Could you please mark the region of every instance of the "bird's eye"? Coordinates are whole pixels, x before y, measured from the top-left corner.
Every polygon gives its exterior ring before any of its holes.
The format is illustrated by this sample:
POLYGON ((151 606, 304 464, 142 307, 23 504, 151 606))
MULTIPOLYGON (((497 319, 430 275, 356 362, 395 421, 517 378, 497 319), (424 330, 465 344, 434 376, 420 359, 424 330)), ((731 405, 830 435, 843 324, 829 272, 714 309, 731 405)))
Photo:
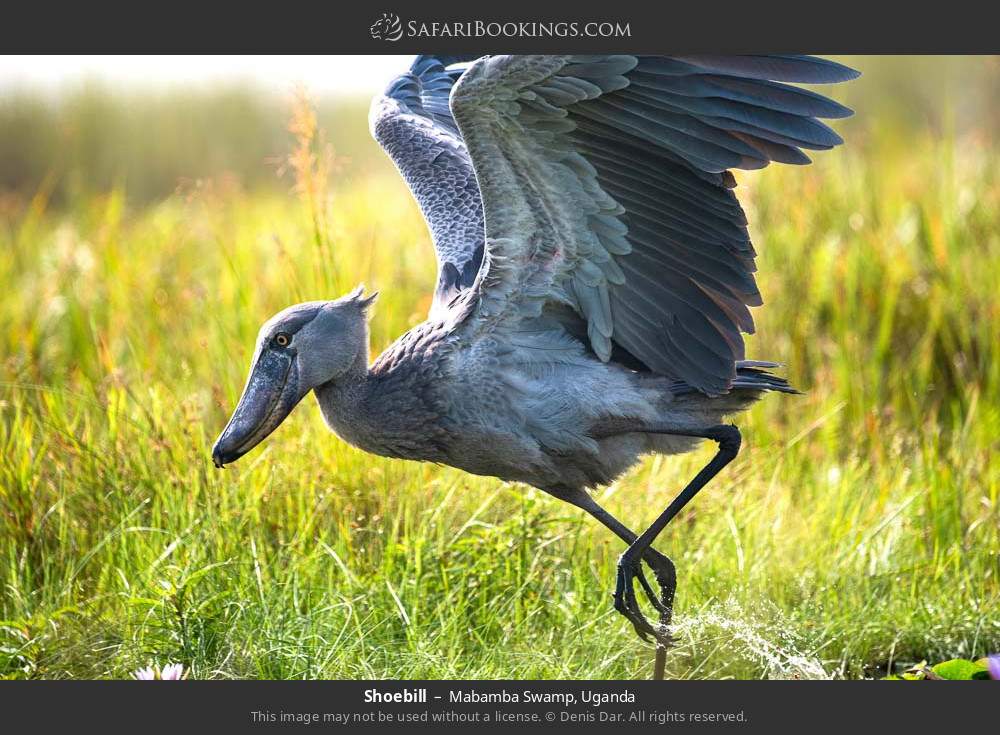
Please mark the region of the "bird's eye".
POLYGON ((289 335, 285 333, 278 333, 274 338, 274 343, 280 347, 285 347, 289 345, 291 341, 291 339, 289 335))

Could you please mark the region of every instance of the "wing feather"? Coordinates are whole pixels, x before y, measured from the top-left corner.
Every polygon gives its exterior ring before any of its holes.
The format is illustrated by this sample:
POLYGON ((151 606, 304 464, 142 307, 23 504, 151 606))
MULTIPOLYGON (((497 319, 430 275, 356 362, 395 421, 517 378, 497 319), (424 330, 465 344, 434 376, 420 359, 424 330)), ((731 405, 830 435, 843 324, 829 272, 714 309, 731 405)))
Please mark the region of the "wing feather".
POLYGON ((451 57, 417 56, 409 71, 390 82, 384 93, 373 98, 370 114, 370 125, 373 136, 395 163, 421 209, 433 239, 439 267, 437 283, 431 314, 439 317, 458 293, 471 287, 481 266, 485 244, 481 196, 467 150, 450 111, 449 94, 462 70, 446 68, 449 64, 468 60, 475 57, 451 57))
POLYGON ((713 56, 641 57, 637 56, 568 56, 484 57, 471 64, 451 91, 451 114, 467 147, 483 201, 485 256, 476 284, 463 301, 463 320, 456 327, 468 340, 517 330, 546 309, 575 314, 580 323, 567 326, 571 334, 586 334, 594 353, 604 361, 624 350, 641 365, 711 396, 727 392, 745 355, 742 333, 754 331, 749 307, 761 304, 746 217, 734 194, 731 168, 756 169, 775 161, 802 165, 810 161, 802 149, 829 149, 843 140, 817 118, 845 118, 851 110, 814 92, 786 84, 843 82, 857 73, 825 59, 788 55, 731 57, 713 56))

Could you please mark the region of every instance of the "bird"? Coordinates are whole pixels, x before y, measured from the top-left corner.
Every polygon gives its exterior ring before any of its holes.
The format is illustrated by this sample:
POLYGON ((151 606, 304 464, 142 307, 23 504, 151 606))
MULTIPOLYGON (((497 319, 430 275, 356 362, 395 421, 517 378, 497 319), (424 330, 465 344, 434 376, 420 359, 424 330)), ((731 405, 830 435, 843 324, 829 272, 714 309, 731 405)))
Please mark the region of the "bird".
POLYGON ((738 455, 742 433, 728 420, 768 393, 797 393, 771 361, 746 359, 743 334, 755 331, 750 309, 763 303, 754 276, 756 255, 732 170, 811 162, 803 150, 829 150, 844 140, 822 120, 848 117, 852 110, 799 84, 828 84, 853 80, 859 73, 832 60, 802 55, 640 55, 420 55, 371 102, 370 132, 395 164, 427 221, 439 268, 428 319, 403 334, 369 365, 368 318, 376 297, 361 286, 343 297, 292 305, 261 326, 243 394, 211 451, 216 467, 234 462, 270 435, 308 393, 313 392, 327 426, 344 441, 374 455, 445 464, 471 473, 531 485, 592 515, 622 541, 612 604, 657 651, 657 678, 662 678, 677 583, 675 564, 652 544, 691 499, 738 455), (642 533, 636 533, 598 504, 590 491, 613 482, 647 455, 688 453, 706 439, 718 445, 712 458, 642 533), (641 609, 636 585, 659 618, 654 624, 641 609), (650 568, 659 589, 648 583, 642 564, 650 568))

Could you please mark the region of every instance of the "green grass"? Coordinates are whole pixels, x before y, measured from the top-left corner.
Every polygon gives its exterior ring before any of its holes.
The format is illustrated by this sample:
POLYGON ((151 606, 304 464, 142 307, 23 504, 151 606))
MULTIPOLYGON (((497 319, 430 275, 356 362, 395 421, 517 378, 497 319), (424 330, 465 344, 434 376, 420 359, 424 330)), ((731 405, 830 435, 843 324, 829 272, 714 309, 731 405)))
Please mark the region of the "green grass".
MULTIPOLYGON (((40 192, 0 198, 0 655, 0 675, 17 678, 123 677, 149 662, 181 661, 199 678, 510 678, 647 677, 653 652, 610 607, 619 544, 602 527, 538 491, 434 466, 380 459, 352 449, 328 433, 314 404, 306 400, 266 444, 223 473, 212 467, 208 450, 240 391, 256 329, 274 311, 298 300, 338 296, 361 281, 382 291, 371 326, 375 351, 425 316, 434 277, 432 254, 420 216, 388 166, 349 166, 332 187, 327 223, 317 237, 309 207, 290 193, 212 183, 141 205, 123 189, 72 196, 56 207, 40 192)), ((741 419, 745 451, 666 531, 658 546, 679 565, 677 646, 669 657, 668 674, 678 678, 875 677, 922 660, 975 659, 1000 647, 1000 153, 987 137, 945 132, 906 133, 874 116, 847 131, 850 144, 804 169, 776 168, 742 177, 741 194, 755 231, 764 299, 749 355, 784 361, 802 397, 770 396, 741 419)), ((650 521, 711 453, 708 447, 688 457, 650 459, 598 497, 635 529, 650 521)), ((375 161, 359 138, 356 158, 375 161)))

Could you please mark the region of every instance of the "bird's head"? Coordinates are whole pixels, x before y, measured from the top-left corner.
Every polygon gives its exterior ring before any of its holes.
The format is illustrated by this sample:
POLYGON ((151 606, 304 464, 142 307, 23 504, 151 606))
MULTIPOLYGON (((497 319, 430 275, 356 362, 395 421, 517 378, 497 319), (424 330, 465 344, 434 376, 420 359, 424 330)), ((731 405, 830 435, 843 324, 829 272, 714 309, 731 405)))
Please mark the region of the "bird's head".
POLYGON ((213 463, 220 468, 244 455, 274 431, 309 391, 353 372, 364 373, 368 348, 367 311, 377 294, 364 295, 362 286, 338 300, 300 303, 283 310, 264 323, 259 332, 248 378, 241 397, 229 421, 216 441, 212 451, 213 463))

